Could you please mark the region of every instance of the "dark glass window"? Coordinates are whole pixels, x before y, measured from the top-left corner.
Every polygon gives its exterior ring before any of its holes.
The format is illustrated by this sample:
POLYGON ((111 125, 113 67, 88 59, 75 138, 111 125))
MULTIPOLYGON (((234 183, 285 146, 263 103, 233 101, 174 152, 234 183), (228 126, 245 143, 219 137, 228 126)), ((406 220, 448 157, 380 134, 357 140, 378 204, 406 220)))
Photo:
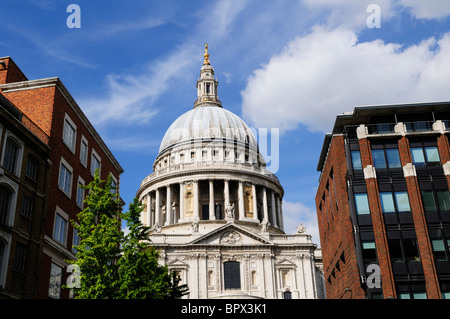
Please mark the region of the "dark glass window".
POLYGON ((411 152, 413 164, 417 167, 424 167, 428 165, 432 166, 441 164, 440 163, 440 159, 438 149, 436 146, 430 146, 426 147, 411 147, 411 152))
POLYGON ((6 142, 4 158, 3 163, 4 168, 8 171, 14 174, 15 174, 17 159, 18 161, 18 155, 20 147, 17 143, 10 138, 8 138, 6 142))
POLYGON ((231 261, 227 261, 229 262, 224 262, 224 279, 225 289, 240 289, 241 287, 240 272, 240 264, 239 262, 231 261))
POLYGON ((362 168, 362 164, 361 160, 360 151, 351 151, 352 165, 354 170, 361 170, 362 168))
POLYGON ((387 168, 386 163, 384 152, 384 150, 372 150, 372 156, 373 164, 376 169, 383 169, 387 168))
POLYGON ((393 192, 395 193, 387 192, 380 192, 380 199, 382 211, 384 213, 405 212, 410 212, 410 208, 409 199, 408 195, 406 191, 402 191, 398 192, 393 192))
POLYGON ((364 261, 367 262, 376 261, 377 259, 375 242, 373 241, 363 241, 361 242, 363 257, 364 261))
POLYGON ((31 179, 36 181, 37 180, 38 168, 39 165, 37 160, 34 157, 30 156, 29 155, 27 162, 26 173, 25 173, 27 177, 31 178, 31 179))
POLYGON ((12 193, 9 188, 8 188, 4 186, 0 186, 0 225, 5 225, 7 221, 8 217, 10 204, 12 193))
POLYGON ((437 191, 429 190, 421 190, 423 204, 425 212, 433 212, 442 211, 450 211, 450 195, 448 190, 435 190, 437 191))
POLYGON ((384 146, 386 145, 373 145, 378 149, 371 149, 373 164, 376 169, 386 169, 401 168, 401 164, 398 149, 396 148, 384 148, 391 145, 384 146), (380 147, 383 147, 381 150, 380 147))

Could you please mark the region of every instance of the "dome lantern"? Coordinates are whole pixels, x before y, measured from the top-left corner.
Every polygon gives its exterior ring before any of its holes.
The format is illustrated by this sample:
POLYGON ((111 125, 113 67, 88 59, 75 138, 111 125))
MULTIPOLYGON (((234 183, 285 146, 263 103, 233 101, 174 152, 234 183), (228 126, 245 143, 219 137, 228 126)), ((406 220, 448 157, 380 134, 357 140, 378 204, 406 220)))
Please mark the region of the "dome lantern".
POLYGON ((209 58, 210 56, 208 52, 208 45, 206 42, 205 47, 204 60, 203 65, 200 72, 200 76, 197 82, 197 99, 194 104, 194 108, 202 106, 215 106, 222 107, 221 101, 218 99, 217 90, 218 86, 218 82, 214 75, 214 70, 210 63, 209 58))

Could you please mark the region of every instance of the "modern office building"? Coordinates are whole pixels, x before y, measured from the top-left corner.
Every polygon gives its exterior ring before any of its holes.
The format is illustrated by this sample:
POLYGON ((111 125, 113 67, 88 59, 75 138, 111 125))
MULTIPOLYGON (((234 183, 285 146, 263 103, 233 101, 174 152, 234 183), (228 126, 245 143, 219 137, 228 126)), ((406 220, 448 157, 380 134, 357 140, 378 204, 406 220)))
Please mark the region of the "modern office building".
POLYGON ((106 179, 110 174, 118 190, 123 169, 59 78, 55 77, 42 79, 30 80, 26 77, 10 57, 0 58, 0 89, 6 98, 11 102, 39 128, 42 140, 50 149, 50 155, 48 159, 51 167, 51 173, 48 190, 47 208, 44 214, 45 224, 43 229, 44 239, 44 244, 40 267, 40 273, 36 277, 39 281, 38 298, 69 298, 69 291, 60 289, 70 274, 66 270, 67 264, 66 260, 75 258, 73 246, 77 244, 78 237, 69 220, 77 220, 77 215, 83 208, 85 191, 78 186, 89 184, 93 179, 95 170, 99 169, 101 179, 106 179))
POLYGON ((322 251, 327 298, 427 298, 431 299, 450 298, 450 156, 449 147, 450 125, 450 102, 398 105, 388 105, 357 107, 352 111, 337 116, 332 133, 326 134, 317 168, 321 172, 316 199, 316 204, 322 251))

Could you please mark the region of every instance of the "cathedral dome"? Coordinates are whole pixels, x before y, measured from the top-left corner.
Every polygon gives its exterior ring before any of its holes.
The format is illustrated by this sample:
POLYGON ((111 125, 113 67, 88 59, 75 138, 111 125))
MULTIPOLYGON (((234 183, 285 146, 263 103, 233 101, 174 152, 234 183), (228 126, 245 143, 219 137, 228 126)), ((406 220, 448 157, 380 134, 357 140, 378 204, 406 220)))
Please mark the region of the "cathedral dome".
POLYGON ((163 152, 167 149, 176 145, 200 140, 207 141, 215 139, 227 139, 244 143, 248 143, 250 148, 257 149, 257 142, 255 137, 248 125, 239 117, 233 113, 219 106, 213 105, 206 105, 192 109, 176 119, 165 133, 160 146, 159 153, 163 152))

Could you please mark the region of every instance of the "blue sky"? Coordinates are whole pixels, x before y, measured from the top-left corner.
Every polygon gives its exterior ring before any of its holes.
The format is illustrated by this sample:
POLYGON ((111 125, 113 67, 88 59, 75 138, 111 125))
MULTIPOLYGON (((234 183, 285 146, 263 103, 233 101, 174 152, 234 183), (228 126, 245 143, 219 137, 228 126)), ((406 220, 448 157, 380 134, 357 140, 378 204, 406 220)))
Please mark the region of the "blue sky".
POLYGON ((252 128, 280 128, 279 168, 277 174, 285 190, 283 207, 286 232, 293 233, 301 221, 313 236, 313 241, 319 244, 314 199, 319 177, 316 167, 325 132, 331 131, 336 114, 351 110, 357 105, 365 105, 450 100, 450 3, 446 0, 278 0, 158 1, 2 0, 2 20, 0 24, 0 56, 11 56, 29 79, 59 76, 126 171, 121 178, 121 194, 127 205, 135 195, 141 181, 150 173, 165 131, 176 118, 192 108, 196 95, 195 85, 203 59, 204 43, 209 43, 210 59, 219 82, 219 96, 225 108, 244 118, 252 128), (67 5, 77 3, 81 9, 81 28, 67 28, 67 5), (366 21, 373 12, 366 12, 369 4, 376 4, 380 10, 381 28, 369 28, 366 21))

